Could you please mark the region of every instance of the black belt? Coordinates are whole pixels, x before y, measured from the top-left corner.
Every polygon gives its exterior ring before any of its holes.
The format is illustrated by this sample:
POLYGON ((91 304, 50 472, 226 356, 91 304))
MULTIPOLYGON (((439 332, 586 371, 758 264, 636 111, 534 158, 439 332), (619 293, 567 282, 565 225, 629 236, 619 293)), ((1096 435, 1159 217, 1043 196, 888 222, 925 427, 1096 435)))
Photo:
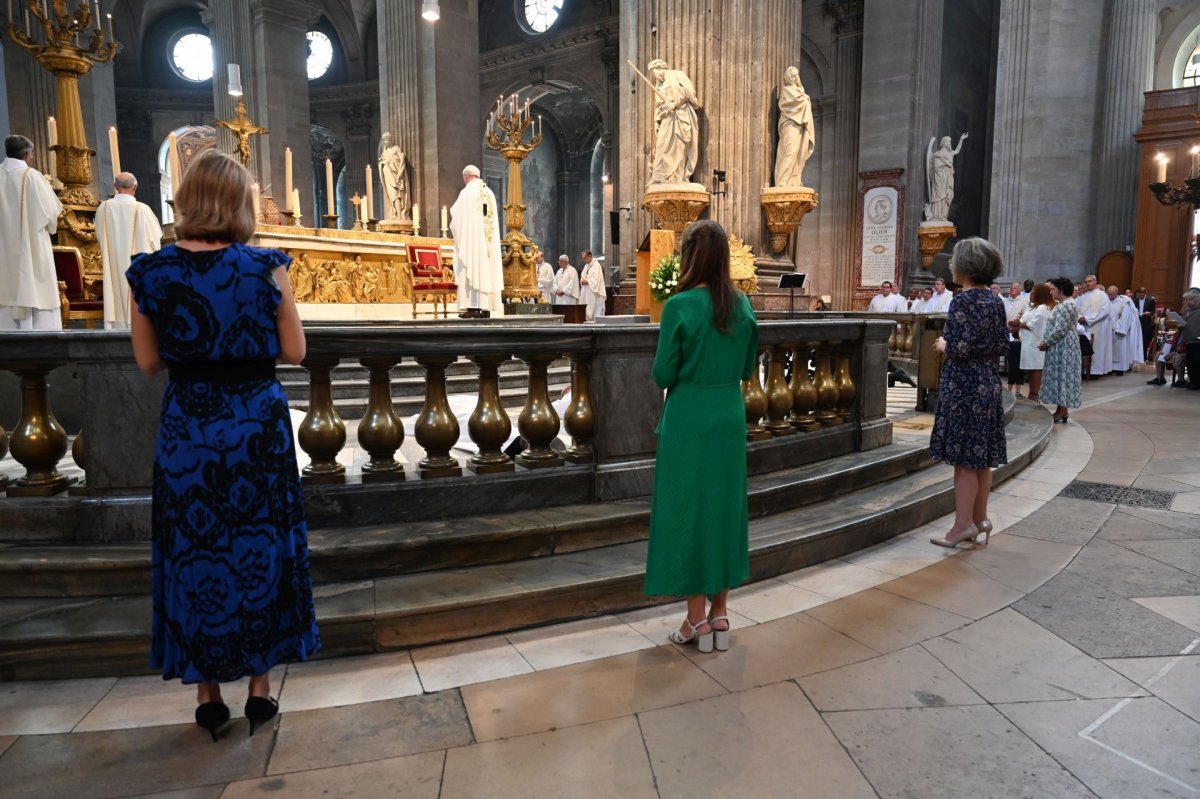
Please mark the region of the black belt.
POLYGON ((169 365, 169 379, 173 382, 195 382, 234 383, 268 381, 275 379, 275 361, 254 361, 250 362, 216 363, 178 363, 169 365))

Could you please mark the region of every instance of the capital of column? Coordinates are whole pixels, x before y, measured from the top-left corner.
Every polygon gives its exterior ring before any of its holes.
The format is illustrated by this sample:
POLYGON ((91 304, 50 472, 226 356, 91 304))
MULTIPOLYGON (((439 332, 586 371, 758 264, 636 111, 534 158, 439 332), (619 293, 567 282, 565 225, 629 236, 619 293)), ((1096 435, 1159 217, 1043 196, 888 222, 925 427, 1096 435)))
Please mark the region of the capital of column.
POLYGON ((320 20, 322 13, 320 4, 311 0, 250 0, 254 23, 264 22, 274 25, 282 25, 296 29, 302 29, 305 33, 320 20))

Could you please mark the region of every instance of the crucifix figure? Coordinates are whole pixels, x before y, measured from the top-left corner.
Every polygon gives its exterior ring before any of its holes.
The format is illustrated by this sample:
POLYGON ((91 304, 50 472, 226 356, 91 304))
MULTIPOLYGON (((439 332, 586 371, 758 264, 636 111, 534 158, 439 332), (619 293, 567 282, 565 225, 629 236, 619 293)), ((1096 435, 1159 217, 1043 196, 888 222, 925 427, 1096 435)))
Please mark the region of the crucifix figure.
POLYGON ((215 122, 216 126, 229 130, 237 139, 237 149, 243 166, 249 167, 250 161, 250 136, 255 135, 269 133, 268 129, 256 125, 249 119, 243 96, 238 98, 235 118, 231 121, 219 120, 215 122))

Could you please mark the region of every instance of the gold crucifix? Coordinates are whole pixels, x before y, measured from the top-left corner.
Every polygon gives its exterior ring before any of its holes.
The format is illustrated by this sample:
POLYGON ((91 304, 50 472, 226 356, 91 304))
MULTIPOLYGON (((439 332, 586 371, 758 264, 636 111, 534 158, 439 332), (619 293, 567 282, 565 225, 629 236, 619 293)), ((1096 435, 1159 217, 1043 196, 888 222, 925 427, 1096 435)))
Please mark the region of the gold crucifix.
POLYGON ((248 168, 250 164, 250 136, 269 133, 268 129, 256 125, 249 119, 243 96, 238 96, 235 119, 229 121, 219 120, 215 122, 217 126, 228 130, 238 138, 237 149, 243 165, 248 168))

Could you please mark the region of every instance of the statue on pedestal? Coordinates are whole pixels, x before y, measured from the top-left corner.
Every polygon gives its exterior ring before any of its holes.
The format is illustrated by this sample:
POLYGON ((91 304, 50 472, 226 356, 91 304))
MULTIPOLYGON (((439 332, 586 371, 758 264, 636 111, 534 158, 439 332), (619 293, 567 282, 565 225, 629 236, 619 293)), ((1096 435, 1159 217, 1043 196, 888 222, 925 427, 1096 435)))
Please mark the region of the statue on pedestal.
POLYGON ((385 201, 385 220, 408 220, 410 208, 406 157, 404 151, 395 143, 391 132, 385 132, 382 137, 378 165, 385 201))
POLYGON ((803 87, 798 70, 794 65, 786 70, 785 79, 780 91, 779 104, 780 117, 778 127, 779 137, 774 174, 776 187, 803 186, 802 173, 807 162, 815 150, 815 135, 811 99, 803 87))
POLYGON ((924 207, 925 221, 948 221, 948 212, 954 196, 954 157, 959 153, 968 134, 962 133, 956 148, 951 149, 951 137, 947 136, 942 137, 938 150, 934 150, 935 137, 930 139, 926 156, 928 201, 924 207))
POLYGON ((699 151, 697 111, 701 106, 692 83, 684 71, 668 69, 666 61, 655 59, 648 66, 656 93, 654 153, 648 185, 688 183, 697 166, 699 151))

